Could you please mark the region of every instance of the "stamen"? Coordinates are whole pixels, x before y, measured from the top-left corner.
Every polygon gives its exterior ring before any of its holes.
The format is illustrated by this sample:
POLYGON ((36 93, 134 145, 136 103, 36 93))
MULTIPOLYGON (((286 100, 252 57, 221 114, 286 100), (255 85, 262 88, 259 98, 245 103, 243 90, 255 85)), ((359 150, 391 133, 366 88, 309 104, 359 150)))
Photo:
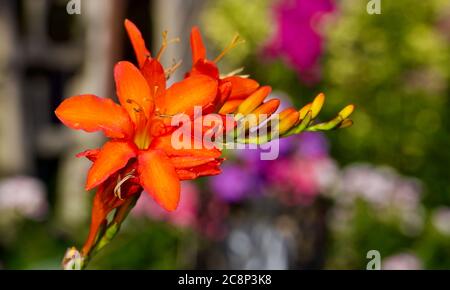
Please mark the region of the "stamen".
POLYGON ((175 116, 176 115, 163 114, 157 113, 155 114, 159 117, 166 118, 171 118, 175 116))
POLYGON ((170 67, 166 70, 165 71, 166 79, 168 80, 175 71, 181 66, 182 62, 182 60, 179 60, 177 63, 174 58, 172 66, 170 67))
POLYGON ((213 62, 218 63, 227 53, 238 45, 245 42, 245 40, 241 39, 238 33, 233 38, 228 46, 215 58, 213 62))
POLYGON ((127 103, 135 105, 136 107, 133 108, 134 111, 138 113, 143 112, 144 112, 143 108, 139 103, 132 99, 127 99, 126 101, 127 103))
POLYGON ((168 31, 163 31, 162 36, 162 40, 163 38, 162 44, 158 53, 156 57, 157 60, 160 61, 160 59, 165 50, 167 49, 168 45, 173 44, 171 43, 176 43, 180 42, 180 40, 179 38, 175 38, 170 40, 167 40, 168 31))
POLYGON ((135 169, 133 169, 128 173, 127 173, 123 179, 120 178, 120 174, 118 177, 117 183, 114 189, 114 195, 121 200, 123 200, 121 193, 121 186, 128 180, 135 177, 134 175, 135 169))
POLYGON ((226 74, 219 76, 222 78, 230 77, 233 76, 237 75, 243 71, 244 69, 244 67, 242 67, 237 69, 236 69, 226 74))

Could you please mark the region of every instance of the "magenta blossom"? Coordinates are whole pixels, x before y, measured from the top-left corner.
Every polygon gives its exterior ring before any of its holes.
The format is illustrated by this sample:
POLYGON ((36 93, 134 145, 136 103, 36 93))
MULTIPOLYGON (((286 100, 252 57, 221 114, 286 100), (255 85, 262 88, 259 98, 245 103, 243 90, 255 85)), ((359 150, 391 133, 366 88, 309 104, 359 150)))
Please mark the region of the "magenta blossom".
POLYGON ((319 78, 319 72, 318 62, 323 50, 323 44, 324 40, 319 30, 320 27, 323 23, 324 16, 335 11, 334 0, 281 0, 279 4, 275 6, 274 11, 277 27, 275 34, 266 49, 266 54, 272 57, 282 56, 288 64, 297 71, 302 80, 311 83, 316 82, 319 78))

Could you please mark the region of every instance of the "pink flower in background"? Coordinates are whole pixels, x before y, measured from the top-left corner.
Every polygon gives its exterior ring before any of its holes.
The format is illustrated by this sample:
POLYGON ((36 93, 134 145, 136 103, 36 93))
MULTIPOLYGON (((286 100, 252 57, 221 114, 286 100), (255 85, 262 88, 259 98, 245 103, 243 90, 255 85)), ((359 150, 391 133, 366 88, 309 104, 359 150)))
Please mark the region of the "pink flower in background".
POLYGON ((34 220, 42 220, 47 215, 48 211, 47 192, 44 184, 39 179, 26 176, 16 176, 0 180, 0 215, 2 219, 6 217, 3 216, 8 213, 15 213, 20 215, 20 216, 34 220))
POLYGON ((279 4, 275 6, 274 11, 277 27, 275 34, 266 49, 266 55, 273 57, 283 57, 288 64, 297 71, 301 79, 306 82, 311 83, 318 81, 320 71, 318 65, 318 61, 322 54, 324 40, 320 32, 320 26, 323 22, 324 16, 335 11, 334 0, 281 0, 279 4))
POLYGON ((300 204, 309 204, 313 202, 315 197, 319 194, 323 186, 320 177, 328 171, 328 163, 332 162, 328 154, 328 143, 325 137, 319 133, 305 133, 299 137, 297 142, 291 141, 293 150, 288 156, 284 156, 275 162, 272 163, 270 172, 266 174, 267 181, 267 186, 271 191, 276 192, 279 198, 283 203, 293 206, 300 204))
POLYGON ((170 222, 177 226, 194 228, 197 224, 197 217, 199 200, 198 199, 198 190, 194 183, 190 182, 182 182, 181 189, 182 194, 178 208, 172 212, 168 212, 164 210, 147 195, 143 195, 138 201, 132 213, 137 217, 146 217, 157 220, 169 221, 170 222))
POLYGON ((385 270, 419 270, 423 269, 422 261, 416 256, 412 254, 408 253, 402 253, 391 256, 390 256, 383 260, 382 265, 382 269, 385 270))

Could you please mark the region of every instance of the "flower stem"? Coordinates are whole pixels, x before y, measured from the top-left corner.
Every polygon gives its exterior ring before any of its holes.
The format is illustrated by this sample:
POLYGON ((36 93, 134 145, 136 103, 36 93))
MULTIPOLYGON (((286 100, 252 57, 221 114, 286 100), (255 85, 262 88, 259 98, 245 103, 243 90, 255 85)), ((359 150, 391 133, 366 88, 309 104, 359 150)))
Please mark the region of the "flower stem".
POLYGON ((137 194, 125 200, 125 203, 116 209, 113 219, 107 224, 105 223, 100 229, 97 236, 95 245, 86 253, 83 254, 74 247, 69 248, 66 252, 62 262, 62 266, 64 270, 81 270, 86 268, 91 258, 102 249, 111 242, 118 232, 123 222, 128 215, 131 210, 135 205, 140 195, 141 194, 137 194))

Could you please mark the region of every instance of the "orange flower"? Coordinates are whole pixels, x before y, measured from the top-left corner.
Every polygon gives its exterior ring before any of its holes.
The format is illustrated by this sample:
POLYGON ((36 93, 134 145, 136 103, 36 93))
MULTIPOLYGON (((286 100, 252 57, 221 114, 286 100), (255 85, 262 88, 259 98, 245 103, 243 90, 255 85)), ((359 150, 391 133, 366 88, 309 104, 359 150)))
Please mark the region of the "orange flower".
POLYGON ((210 173, 218 173, 217 166, 219 162, 218 158, 222 152, 218 150, 195 149, 187 150, 174 150, 171 144, 171 134, 175 129, 167 125, 166 116, 180 113, 193 114, 194 106, 208 107, 215 100, 217 88, 217 81, 207 76, 198 75, 189 77, 177 83, 166 89, 164 73, 162 67, 157 60, 148 58, 143 65, 142 72, 129 62, 120 62, 116 65, 114 73, 120 106, 109 99, 105 99, 92 95, 82 95, 72 97, 66 100, 57 108, 55 112, 59 119, 67 126, 74 129, 82 129, 89 132, 98 131, 103 131, 106 136, 112 139, 106 143, 96 155, 94 163, 89 171, 86 186, 86 191, 94 188, 106 181, 110 176, 122 169, 129 163, 133 164, 131 171, 135 168, 139 182, 146 191, 152 195, 157 202, 167 210, 174 210, 177 206, 179 199, 179 179, 191 179, 204 174, 206 169, 210 173), (187 177, 186 170, 191 173, 187 177))
MULTIPOLYGON (((172 143, 177 139, 171 137, 178 128, 170 124, 171 117, 181 113, 186 114, 196 123, 198 116, 194 115, 194 107, 201 106, 203 115, 218 111, 222 120, 229 118, 224 114, 235 113, 242 115, 255 114, 258 118, 263 114, 271 115, 277 110, 280 102, 276 99, 264 102, 272 89, 267 86, 260 86, 256 81, 242 76, 220 76, 216 63, 232 48, 240 41, 237 36, 230 44, 213 62, 206 58, 206 51, 198 27, 193 27, 191 34, 191 40, 193 67, 183 80, 167 88, 166 79, 177 66, 164 70, 159 60, 167 45, 167 32, 163 36, 163 44, 156 57, 152 57, 138 28, 131 21, 125 20, 125 27, 135 51, 139 68, 127 61, 118 62, 114 69, 114 75, 119 103, 92 95, 81 95, 71 97, 62 102, 55 112, 58 118, 68 127, 89 132, 101 131, 110 139, 99 149, 88 150, 76 156, 85 157, 93 162, 87 176, 86 191, 98 187, 93 206, 90 232, 81 254, 88 259, 92 249, 100 249, 117 231, 121 223, 143 190, 147 192, 164 208, 169 211, 176 210, 180 197, 180 181, 220 173, 221 151, 213 147, 205 147, 202 139, 191 138, 191 149, 180 149, 172 143), (107 216, 114 208, 116 211, 112 221, 108 223, 107 216)), ((327 130, 349 126, 353 123, 348 118, 354 110, 354 106, 347 106, 331 122, 312 124, 324 104, 324 95, 320 94, 312 103, 305 106, 300 111, 290 108, 281 113, 278 128, 281 137, 297 134, 306 130, 312 131, 327 130)), ((270 142, 271 135, 255 141, 270 142)), ((212 128, 202 125, 202 135, 212 128)))
POLYGON ((180 180, 194 179, 200 176, 220 174, 221 152, 217 149, 206 149, 202 147, 191 147, 200 149, 174 149, 171 142, 172 133, 177 128, 170 126, 169 117, 181 112, 193 116, 194 106, 200 106, 207 110, 215 102, 218 90, 218 80, 205 75, 192 75, 166 89, 166 74, 158 60, 152 59, 144 43, 140 40, 140 34, 129 21, 125 23, 136 50, 141 69, 126 61, 119 62, 115 67, 114 72, 117 94, 120 105, 109 99, 101 98, 94 95, 82 95, 70 97, 61 103, 54 113, 67 126, 74 129, 81 129, 88 132, 102 131, 110 140, 105 143, 101 149, 89 150, 77 155, 86 157, 94 162, 87 175, 86 191, 100 186, 95 199, 92 217, 91 231, 83 252, 88 253, 94 243, 98 231, 110 211, 121 206, 130 197, 139 193, 144 189, 164 208, 169 211, 176 210, 180 197, 180 180))

